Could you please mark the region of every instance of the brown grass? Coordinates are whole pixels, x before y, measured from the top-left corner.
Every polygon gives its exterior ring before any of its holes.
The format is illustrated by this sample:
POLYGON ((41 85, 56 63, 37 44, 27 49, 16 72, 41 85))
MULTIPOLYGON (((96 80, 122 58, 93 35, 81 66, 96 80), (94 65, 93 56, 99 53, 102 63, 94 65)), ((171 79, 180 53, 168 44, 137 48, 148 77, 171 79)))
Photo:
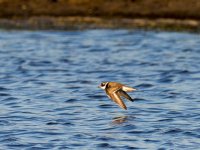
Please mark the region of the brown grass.
POLYGON ((97 16, 110 18, 110 17, 140 18, 165 18, 188 19, 186 18, 195 19, 200 19, 200 0, 0 0, 0 18, 20 17, 41 16, 90 16, 97 17, 97 16))
POLYGON ((200 31, 200 0, 0 0, 0 28, 39 29, 59 29, 102 28, 117 28, 121 27, 132 28, 147 28, 145 29, 159 28, 173 30, 185 30, 200 31))

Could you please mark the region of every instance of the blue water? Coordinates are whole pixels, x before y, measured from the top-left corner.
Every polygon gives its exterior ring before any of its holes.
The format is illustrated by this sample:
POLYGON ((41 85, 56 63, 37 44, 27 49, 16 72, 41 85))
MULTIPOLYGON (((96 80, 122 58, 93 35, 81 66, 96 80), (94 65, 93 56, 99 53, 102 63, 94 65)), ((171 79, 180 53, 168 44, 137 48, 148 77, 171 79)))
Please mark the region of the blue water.
POLYGON ((5 150, 28 150, 51 149, 55 150, 72 149, 79 149, 83 150, 94 149, 145 149, 149 150, 190 149, 199 149, 200 143, 200 35, 189 33, 163 32, 131 30, 95 30, 73 31, 8 31, 0 30, 0 149, 5 150), (110 100, 102 90, 96 87, 103 81, 117 81, 138 89, 136 92, 128 93, 135 98, 135 102, 125 101, 129 110, 123 110, 110 100))

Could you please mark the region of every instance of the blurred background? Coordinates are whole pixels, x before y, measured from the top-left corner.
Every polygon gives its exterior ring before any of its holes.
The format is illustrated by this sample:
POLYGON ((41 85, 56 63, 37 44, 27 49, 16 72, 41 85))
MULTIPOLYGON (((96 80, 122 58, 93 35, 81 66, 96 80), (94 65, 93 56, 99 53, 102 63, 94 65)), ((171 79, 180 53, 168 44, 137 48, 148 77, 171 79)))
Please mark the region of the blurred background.
POLYGON ((54 28, 58 29, 79 28, 113 28, 126 27, 133 28, 131 27, 154 28, 159 28, 179 30, 183 29, 194 30, 199 29, 200 9, 200 1, 194 0, 124 0, 54 0, 0 0, 0 26, 10 28, 8 27, 25 28, 54 28))

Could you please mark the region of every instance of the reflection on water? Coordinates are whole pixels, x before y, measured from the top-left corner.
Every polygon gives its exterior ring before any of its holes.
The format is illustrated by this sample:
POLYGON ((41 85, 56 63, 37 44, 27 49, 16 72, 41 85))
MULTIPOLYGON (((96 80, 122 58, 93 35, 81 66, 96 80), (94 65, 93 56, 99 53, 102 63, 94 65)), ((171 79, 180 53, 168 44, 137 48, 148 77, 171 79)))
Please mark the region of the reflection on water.
POLYGON ((85 150, 92 149, 165 149, 198 149, 200 144, 200 112, 199 108, 200 86, 200 37, 196 34, 184 33, 129 30, 86 30, 84 31, 0 31, 0 141, 1 149, 81 149, 85 150), (117 81, 138 89, 138 91, 129 93, 131 97, 135 97, 134 102, 124 101, 128 107, 127 111, 123 110, 107 97, 105 92, 96 87, 103 81, 117 81))
POLYGON ((121 117, 117 117, 113 118, 112 123, 115 124, 121 124, 127 121, 128 117, 129 116, 119 116, 121 117))
POLYGON ((112 125, 119 125, 125 123, 134 123, 134 119, 136 119, 136 117, 129 115, 131 116, 122 116, 114 117, 112 120, 112 125))

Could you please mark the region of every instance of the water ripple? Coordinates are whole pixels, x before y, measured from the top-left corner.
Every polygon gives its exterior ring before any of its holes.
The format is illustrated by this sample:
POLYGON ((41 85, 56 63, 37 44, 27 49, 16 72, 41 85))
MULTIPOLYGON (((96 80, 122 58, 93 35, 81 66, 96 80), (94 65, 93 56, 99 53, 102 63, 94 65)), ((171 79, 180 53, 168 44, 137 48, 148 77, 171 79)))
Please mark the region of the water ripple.
POLYGON ((159 32, 121 29, 121 30, 52 31, 0 31, 0 111, 0 126, 2 129, 0 132, 0 139, 1 149, 87 149, 150 149, 154 150, 177 149, 198 149, 200 144, 199 140, 200 136, 200 114, 199 107, 200 72, 199 68, 200 60, 200 39, 198 34, 169 32, 159 32), (103 81, 118 81, 134 87, 138 90, 129 94, 134 98, 134 102, 124 101, 128 107, 127 111, 122 110, 113 101, 108 98, 102 90, 96 87, 103 81))

